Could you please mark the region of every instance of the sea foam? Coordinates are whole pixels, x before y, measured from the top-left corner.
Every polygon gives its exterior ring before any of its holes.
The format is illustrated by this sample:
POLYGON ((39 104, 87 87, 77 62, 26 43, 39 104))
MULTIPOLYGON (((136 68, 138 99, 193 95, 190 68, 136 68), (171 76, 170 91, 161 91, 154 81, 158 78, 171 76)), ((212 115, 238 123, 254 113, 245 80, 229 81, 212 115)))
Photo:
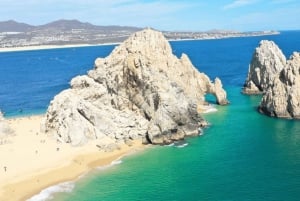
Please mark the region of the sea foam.
POLYGON ((64 182, 53 186, 51 186, 43 190, 38 194, 34 196, 27 200, 28 201, 46 201, 52 199, 53 199, 53 195, 54 193, 65 192, 70 192, 74 189, 75 185, 74 182, 64 182))
MULTIPOLYGON (((75 183, 73 182, 64 182, 53 186, 51 186, 43 190, 38 194, 34 196, 27 200, 28 201, 47 201, 53 199, 53 194, 63 192, 72 192, 75 186, 75 183)), ((119 159, 113 161, 108 165, 101 166, 96 169, 98 169, 100 170, 109 168, 110 167, 121 164, 123 161, 119 159)))
POLYGON ((189 143, 182 143, 184 144, 176 145, 177 148, 183 148, 189 145, 187 144, 189 143))
POLYGON ((120 164, 124 161, 120 160, 116 160, 111 162, 111 166, 120 164))
POLYGON ((97 167, 98 170, 101 170, 106 169, 113 166, 121 164, 123 161, 119 159, 113 161, 108 165, 106 165, 97 167))
POLYGON ((203 113, 208 113, 217 112, 217 109, 215 107, 211 106, 209 107, 207 107, 203 113))

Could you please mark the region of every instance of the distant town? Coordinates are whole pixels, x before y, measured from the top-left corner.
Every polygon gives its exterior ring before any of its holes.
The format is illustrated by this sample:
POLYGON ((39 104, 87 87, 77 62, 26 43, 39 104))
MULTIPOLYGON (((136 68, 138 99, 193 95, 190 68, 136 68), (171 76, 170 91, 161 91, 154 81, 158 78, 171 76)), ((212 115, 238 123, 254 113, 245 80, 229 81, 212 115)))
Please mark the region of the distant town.
MULTIPOLYGON (((43 25, 35 26, 10 20, 0 22, 0 48, 27 47, 33 46, 54 45, 67 45, 88 44, 92 45, 110 43, 119 43, 125 40, 130 35, 135 32, 144 29, 139 27, 119 26, 99 26, 88 23, 84 23, 77 20, 59 20, 43 25)), ((265 31, 245 32, 222 30, 210 30, 212 31, 198 32, 188 32, 166 31, 162 31, 168 40, 186 40, 217 39, 235 37, 243 37, 267 35, 279 34, 279 31, 265 31)))

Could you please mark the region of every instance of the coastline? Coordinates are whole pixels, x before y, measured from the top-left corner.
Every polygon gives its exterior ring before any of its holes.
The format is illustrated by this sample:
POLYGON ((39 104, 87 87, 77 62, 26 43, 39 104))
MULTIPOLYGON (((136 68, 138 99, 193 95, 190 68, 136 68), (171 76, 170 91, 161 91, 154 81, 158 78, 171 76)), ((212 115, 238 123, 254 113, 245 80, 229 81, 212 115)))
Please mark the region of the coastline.
POLYGON ((97 141, 92 141, 81 147, 72 147, 68 144, 57 143, 54 139, 39 132, 40 122, 43 115, 34 115, 34 116, 11 118, 7 120, 12 129, 15 130, 15 135, 8 138, 8 143, 0 146, 0 200, 26 200, 39 193, 44 189, 62 182, 73 181, 77 179, 82 175, 97 167, 108 165, 119 158, 134 152, 141 150, 145 147, 140 140, 133 141, 132 146, 122 145, 118 150, 111 152, 100 151, 97 147, 97 141))
MULTIPOLYGON (((114 45, 118 45, 122 42, 117 42, 113 43, 109 43, 89 44, 79 44, 59 45, 40 45, 32 46, 14 47, 0 48, 0 53, 9 52, 27 51, 42 50, 54 49, 71 48, 84 47, 103 46, 114 45)), ((169 42, 184 41, 188 41, 207 40, 215 40, 232 38, 249 37, 265 36, 272 35, 276 35, 281 33, 279 32, 277 33, 267 33, 248 35, 231 36, 221 37, 217 37, 197 38, 185 38, 175 39, 177 38, 168 39, 169 42)))
POLYGON ((32 46, 14 47, 0 48, 0 53, 9 52, 29 51, 40 50, 57 49, 70 48, 85 47, 102 46, 117 45, 121 43, 102 43, 100 44, 79 44, 61 45, 40 45, 32 46))
MULTIPOLYGON (((100 151, 96 145, 100 141, 89 141, 86 145, 78 147, 73 147, 69 144, 57 143, 55 139, 40 132, 40 123, 43 115, 30 115, 32 116, 12 117, 6 119, 9 125, 15 132, 13 136, 9 136, 6 144, 0 145, 0 200, 12 201, 17 200, 27 200, 39 195, 42 191, 48 188, 62 183, 75 181, 88 172, 98 167, 106 167, 112 165, 114 161, 118 160, 125 156, 145 149, 148 145, 143 145, 141 140, 134 140, 131 146, 123 145, 118 150, 111 152, 100 151)), ((202 108, 201 113, 215 112, 217 110, 212 104, 202 108)))

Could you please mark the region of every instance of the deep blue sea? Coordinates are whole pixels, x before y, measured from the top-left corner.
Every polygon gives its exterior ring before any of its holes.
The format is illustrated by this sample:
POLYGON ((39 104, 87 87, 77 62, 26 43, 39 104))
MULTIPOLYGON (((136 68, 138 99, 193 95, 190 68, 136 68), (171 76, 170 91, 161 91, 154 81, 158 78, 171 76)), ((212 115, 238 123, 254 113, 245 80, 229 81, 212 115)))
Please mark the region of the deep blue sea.
MULTIPOLYGON (((186 146, 157 146, 136 154, 122 158, 117 164, 107 169, 99 168, 86 175, 76 182, 69 182, 55 186, 43 192, 40 197, 56 191, 64 191, 60 193, 51 194, 54 201, 146 201, 159 200, 182 201, 186 200, 195 201, 285 201, 300 200, 300 121, 278 119, 270 118, 260 114, 256 110, 260 100, 260 96, 247 96, 240 93, 254 49, 263 38, 275 41, 288 58, 293 51, 300 51, 300 31, 283 32, 279 35, 212 40, 184 41, 171 42, 174 53, 179 57, 183 52, 189 56, 192 62, 201 72, 206 72, 213 80, 217 75, 221 78, 231 104, 227 106, 216 106, 219 112, 205 114, 205 118, 213 125, 204 130, 204 135, 187 139, 186 146)), ((93 63, 96 57, 106 57, 115 46, 100 46, 98 47, 88 47, 0 53, 0 108, 7 117, 14 116, 42 113, 46 111, 47 106, 54 95, 67 88, 70 79, 76 75, 83 74, 93 67, 93 63)), ((208 95, 209 102, 215 102, 212 97, 208 95)))

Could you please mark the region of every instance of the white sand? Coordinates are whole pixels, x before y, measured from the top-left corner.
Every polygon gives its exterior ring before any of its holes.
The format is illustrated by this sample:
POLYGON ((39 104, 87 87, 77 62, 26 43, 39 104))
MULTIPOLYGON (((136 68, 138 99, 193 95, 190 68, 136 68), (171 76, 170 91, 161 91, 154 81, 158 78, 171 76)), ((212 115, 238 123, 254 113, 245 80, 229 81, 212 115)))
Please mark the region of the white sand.
POLYGON ((8 139, 9 143, 0 146, 0 200, 24 200, 38 193, 45 188, 61 182, 73 180, 84 173, 95 167, 109 164, 114 160, 129 152, 143 148, 141 141, 136 141, 133 146, 129 147, 125 144, 121 150, 107 153, 98 150, 96 146, 96 141, 90 143, 81 147, 72 147, 68 144, 59 143, 54 139, 40 132, 40 123, 42 116, 32 116, 28 117, 16 118, 7 120, 12 129, 15 130, 15 136, 12 136, 8 139))
POLYGON ((35 50, 52 49, 69 48, 83 47, 96 46, 116 45, 120 43, 104 43, 102 44, 92 44, 94 45, 88 44, 83 44, 65 45, 48 45, 32 46, 16 47, 0 48, 0 52, 7 52, 24 51, 35 50))

